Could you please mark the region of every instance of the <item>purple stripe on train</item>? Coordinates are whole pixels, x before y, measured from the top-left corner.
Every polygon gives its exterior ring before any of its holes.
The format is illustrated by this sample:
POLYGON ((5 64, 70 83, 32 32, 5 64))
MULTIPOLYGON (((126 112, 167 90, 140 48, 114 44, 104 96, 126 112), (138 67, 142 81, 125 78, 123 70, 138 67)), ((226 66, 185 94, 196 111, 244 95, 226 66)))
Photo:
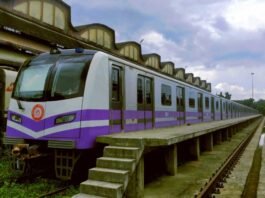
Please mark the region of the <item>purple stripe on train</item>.
POLYGON ((18 138, 16 137, 27 139, 32 139, 32 137, 24 133, 23 133, 20 131, 11 127, 7 126, 8 136, 8 138, 18 138))
MULTIPOLYGON (((110 116, 110 111, 108 110, 94 109, 90 109, 88 110, 82 110, 82 121, 91 120, 109 120, 110 116)), ((116 112, 113 112, 113 116, 115 116, 116 112)))
POLYGON ((186 116, 188 117, 189 116, 199 116, 201 114, 198 112, 186 112, 186 116))
MULTIPOLYGON (((32 130, 36 132, 43 130, 44 128, 48 129, 54 126, 55 119, 61 116, 75 114, 76 116, 73 122, 94 120, 95 121, 100 120, 119 119, 121 118, 121 110, 108 110, 90 109, 88 110, 77 111, 69 112, 53 116, 37 122, 25 116, 21 115, 23 121, 23 126, 32 130)), ((186 115, 187 116, 193 116, 198 118, 188 118, 187 123, 198 123, 203 121, 199 118, 203 114, 200 112, 186 112, 162 111, 153 112, 157 118, 176 118, 176 120, 170 121, 162 121, 154 123, 154 126, 157 128, 185 124, 185 120, 179 120, 186 115)), ((126 119, 140 119, 144 118, 148 119, 152 119, 153 113, 152 111, 146 111, 128 110, 123 112, 126 119)), ((142 130, 150 128, 153 128, 153 123, 150 122, 145 124, 141 123, 133 124, 128 124, 124 126, 124 131, 133 131, 142 130)), ((117 133, 122 131, 121 126, 119 125, 115 125, 108 129, 107 133, 117 133)), ((11 114, 15 114, 19 115, 18 113, 10 112, 8 114, 8 119, 11 120, 11 114)), ((220 113, 215 113, 216 120, 221 118, 220 113)), ((205 121, 211 120, 211 117, 204 117, 205 121)), ((204 114, 207 114, 212 115, 208 112, 204 114)), ((55 138, 60 136, 54 135, 55 138)), ((79 135, 75 135, 77 136, 72 137, 79 137, 79 135)))
POLYGON ((143 119, 145 117, 145 113, 144 111, 130 110, 126 110, 125 112, 124 110, 124 115, 125 119, 143 119))
POLYGON ((145 128, 145 124, 143 123, 136 123, 132 124, 126 124, 125 126, 125 130, 124 128, 125 132, 135 131, 144 130, 145 128))
POLYGON ((117 133, 121 132, 121 126, 119 125, 113 125, 109 127, 110 134, 111 133, 117 133))
POLYGON ((151 111, 145 111, 145 118, 147 119, 151 119, 153 116, 153 112, 151 111))
MULTIPOLYGON (((8 117, 9 120, 11 120, 11 114, 16 114, 21 116, 22 118, 22 124, 23 126, 32 130, 36 132, 53 127, 55 126, 55 122, 56 118, 66 115, 68 115, 75 114, 75 118, 72 122, 82 121, 95 120, 108 120, 110 119, 117 120, 121 118, 121 111, 119 110, 107 110, 89 109, 91 110, 86 110, 69 112, 62 114, 60 114, 46 118, 40 121, 35 121, 25 116, 18 113, 13 112, 9 112, 8 117)), ((153 115, 153 111, 144 111, 130 110, 126 110, 128 111, 124 111, 125 118, 129 119, 130 118, 134 118, 141 119, 145 118, 148 119, 152 119, 153 115)), ((176 117, 181 114, 185 115, 184 114, 184 113, 177 112, 163 111, 159 111, 154 113, 160 117, 176 117)), ((121 130, 116 128, 116 129, 111 130, 111 132, 120 132, 121 130)), ((151 128, 150 124, 145 128, 151 128)))
POLYGON ((13 122, 11 118, 12 115, 18 115, 20 116, 22 121, 21 124, 26 127, 31 129, 32 130, 38 132, 36 131, 40 131, 44 129, 45 120, 38 121, 38 122, 31 119, 18 113, 10 111, 8 111, 8 117, 7 119, 11 121, 12 122, 13 122))
POLYGON ((60 114, 53 116, 50 117, 39 121, 36 121, 25 116, 11 111, 9 111, 8 114, 8 120, 12 121, 11 118, 12 115, 15 114, 21 116, 22 120, 22 121, 21 125, 34 131, 37 132, 44 130, 45 128, 47 129, 53 127, 55 124, 56 119, 63 116, 70 115, 75 115, 75 117, 73 121, 71 122, 76 122, 81 120, 81 112, 79 111, 74 111, 62 114, 60 114))
MULTIPOLYGON (((108 119, 113 120, 120 120, 121 119, 121 115, 122 111, 120 110, 110 110, 110 118, 108 119)), ((106 109, 105 111, 107 111, 106 109)))
MULTIPOLYGON (((56 136, 60 136, 60 138, 57 137, 56 140, 69 141, 75 141, 75 148, 80 149, 84 149, 93 148, 95 145, 96 141, 95 141, 97 136, 104 135, 108 134, 109 128, 108 126, 104 126, 102 127, 90 127, 82 128, 80 134, 80 129, 75 129, 58 132, 57 131, 56 136), (77 133, 79 138, 73 138, 69 139, 68 137, 70 133, 71 136, 76 136, 77 133)), ((12 138, 13 137, 18 137, 28 139, 32 139, 32 137, 25 134, 11 127, 7 127, 9 133, 8 137, 12 138)), ((54 135, 56 134, 53 134, 38 138, 38 140, 54 140, 54 135)))
POLYGON ((158 118, 173 117, 177 117, 178 116, 178 112, 172 111, 156 111, 155 113, 155 117, 158 118))
POLYGON ((75 114, 75 118, 72 122, 82 121, 97 120, 109 120, 111 116, 111 118, 116 120, 121 118, 121 111, 119 110, 100 110, 94 109, 96 110, 84 110, 68 112, 63 114, 60 114, 46 118, 40 121, 36 121, 18 113, 13 112, 9 111, 8 114, 8 120, 12 121, 11 119, 11 115, 14 114, 21 116, 22 120, 22 124, 23 126, 32 130, 36 132, 53 127, 55 126, 55 122, 56 118, 61 117, 66 115, 70 115, 75 114))

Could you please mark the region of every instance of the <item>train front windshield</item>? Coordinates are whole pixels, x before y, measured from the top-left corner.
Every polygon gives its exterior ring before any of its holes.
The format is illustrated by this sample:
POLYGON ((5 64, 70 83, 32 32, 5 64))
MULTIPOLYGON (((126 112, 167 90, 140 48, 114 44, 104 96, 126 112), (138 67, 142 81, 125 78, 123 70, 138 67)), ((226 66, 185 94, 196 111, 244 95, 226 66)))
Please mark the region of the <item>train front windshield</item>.
POLYGON ((61 55, 63 56, 55 55, 47 55, 43 57, 38 57, 34 59, 28 64, 24 66, 21 70, 19 74, 13 94, 13 97, 20 100, 29 101, 35 101, 58 100, 65 99, 82 96, 84 89, 84 85, 88 70, 89 64, 93 56, 91 55, 61 55))

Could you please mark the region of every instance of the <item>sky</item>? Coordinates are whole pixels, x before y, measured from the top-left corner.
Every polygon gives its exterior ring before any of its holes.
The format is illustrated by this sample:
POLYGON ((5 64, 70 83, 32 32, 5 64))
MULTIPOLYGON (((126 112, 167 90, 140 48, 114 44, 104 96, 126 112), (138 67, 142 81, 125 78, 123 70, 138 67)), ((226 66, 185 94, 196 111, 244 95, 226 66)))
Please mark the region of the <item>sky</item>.
POLYGON ((64 0, 64 2, 71 6, 72 24, 76 26, 95 23, 101 23, 115 30, 116 39, 116 43, 128 41, 132 41, 141 42, 142 50, 143 54, 156 53, 161 56, 161 62, 170 61, 174 62, 176 68, 181 67, 186 69, 186 73, 191 73, 212 84, 212 94, 228 92, 232 94, 232 100, 248 99, 252 97, 252 79, 253 81, 254 100, 265 99, 265 0, 207 0, 91 0, 87 1, 73 0, 64 0))

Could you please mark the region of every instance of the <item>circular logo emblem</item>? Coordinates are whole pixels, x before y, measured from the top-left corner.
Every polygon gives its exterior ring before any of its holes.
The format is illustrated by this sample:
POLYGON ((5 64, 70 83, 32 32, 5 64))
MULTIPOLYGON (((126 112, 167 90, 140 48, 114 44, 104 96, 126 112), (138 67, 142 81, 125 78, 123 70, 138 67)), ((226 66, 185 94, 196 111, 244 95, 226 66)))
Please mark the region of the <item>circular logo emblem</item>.
POLYGON ((44 116, 45 111, 43 106, 39 104, 36 104, 33 108, 31 114, 32 114, 32 118, 36 121, 40 121, 44 116))

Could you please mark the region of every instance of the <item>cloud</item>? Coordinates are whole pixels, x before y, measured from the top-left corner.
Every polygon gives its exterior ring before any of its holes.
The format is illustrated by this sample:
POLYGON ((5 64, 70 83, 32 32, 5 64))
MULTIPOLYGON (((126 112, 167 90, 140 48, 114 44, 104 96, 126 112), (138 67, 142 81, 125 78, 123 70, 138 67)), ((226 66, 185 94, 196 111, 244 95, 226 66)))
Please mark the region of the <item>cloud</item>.
POLYGON ((225 82, 220 82, 222 83, 219 83, 214 87, 215 89, 220 91, 223 92, 230 91, 232 94, 234 91, 241 92, 245 91, 245 90, 242 86, 236 85, 231 85, 225 82))
POLYGON ((178 53, 179 52, 183 50, 181 47, 182 46, 179 46, 173 41, 169 39, 166 39, 163 34, 155 31, 153 31, 152 30, 142 34, 140 37, 143 41, 142 45, 143 53, 156 53, 160 55, 163 62, 164 61, 171 61, 175 63, 175 65, 182 63, 182 62, 181 58, 177 55, 178 53))
POLYGON ((263 75, 265 72, 265 20, 264 16, 265 4, 264 0, 224 0, 220 1, 206 0, 169 0, 165 2, 164 0, 129 0, 125 1, 119 0, 95 0, 87 1, 65 0, 72 8, 73 24, 77 25, 91 23, 102 23, 109 26, 115 30, 116 34, 116 42, 132 40, 138 42, 143 39, 142 47, 143 53, 156 53, 161 55, 161 61, 173 61, 176 67, 186 67, 187 72, 193 72, 195 76, 198 76, 212 83, 212 87, 216 92, 226 88, 228 92, 232 92, 232 98, 251 98, 251 72, 255 72, 254 81, 255 99, 264 98, 264 79, 263 75))
POLYGON ((228 22, 229 23, 230 23, 232 27, 239 29, 250 31, 256 31, 260 29, 265 29, 265 21, 264 17, 265 3, 263 0, 243 0, 245 1, 239 0, 233 0, 232 2, 224 12, 224 16, 228 22))
MULTIPOLYGON (((226 82, 219 82, 213 89, 213 93, 217 93, 218 95, 221 91, 224 95, 225 92, 228 92, 232 94, 232 100, 238 100, 247 99, 252 97, 252 89, 246 89, 242 86, 235 84, 229 84, 226 82)), ((260 90, 258 89, 253 89, 253 94, 255 99, 256 97, 256 100, 263 99, 265 98, 265 89, 260 90)))

